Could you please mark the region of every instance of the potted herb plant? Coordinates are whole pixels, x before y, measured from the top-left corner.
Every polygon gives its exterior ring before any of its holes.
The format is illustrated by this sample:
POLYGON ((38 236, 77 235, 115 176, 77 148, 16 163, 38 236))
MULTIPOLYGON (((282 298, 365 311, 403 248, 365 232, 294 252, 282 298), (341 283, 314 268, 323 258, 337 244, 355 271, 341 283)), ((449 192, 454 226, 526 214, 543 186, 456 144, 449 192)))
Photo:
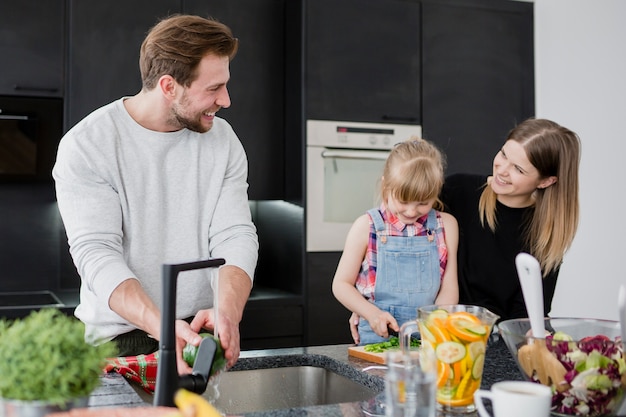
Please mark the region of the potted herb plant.
POLYGON ((84 338, 84 324, 77 319, 66 315, 54 308, 45 308, 34 312, 24 318, 11 321, 0 321, 0 416, 11 417, 27 416, 32 417, 43 416, 51 412, 86 406, 89 395, 98 385, 107 358, 116 355, 115 343, 107 343, 96 346, 87 343, 84 338))

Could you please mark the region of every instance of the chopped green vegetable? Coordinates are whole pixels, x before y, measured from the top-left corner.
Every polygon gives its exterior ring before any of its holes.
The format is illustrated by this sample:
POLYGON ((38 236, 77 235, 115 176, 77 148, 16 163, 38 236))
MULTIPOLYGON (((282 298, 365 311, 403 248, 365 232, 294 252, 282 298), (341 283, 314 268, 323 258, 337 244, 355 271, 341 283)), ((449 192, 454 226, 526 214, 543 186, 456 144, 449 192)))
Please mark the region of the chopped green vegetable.
MULTIPOLYGON (((399 342, 399 338, 393 335, 388 341, 371 344, 365 345, 364 348, 365 351, 375 353, 381 353, 387 350, 392 349, 398 349, 400 346, 399 342)), ((412 338, 411 339, 410 347, 420 347, 420 341, 412 338)))

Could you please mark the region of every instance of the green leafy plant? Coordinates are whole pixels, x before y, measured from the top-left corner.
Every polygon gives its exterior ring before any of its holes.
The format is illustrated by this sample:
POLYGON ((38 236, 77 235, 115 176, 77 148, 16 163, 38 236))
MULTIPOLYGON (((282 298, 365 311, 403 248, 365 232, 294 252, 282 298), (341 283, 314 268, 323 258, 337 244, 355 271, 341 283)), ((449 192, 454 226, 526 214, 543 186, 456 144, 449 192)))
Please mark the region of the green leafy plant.
POLYGON ((116 355, 116 346, 111 342, 95 346, 84 341, 84 323, 53 308, 46 308, 34 312, 22 319, 0 322, 0 397, 5 399, 29 401, 45 401, 59 405, 75 399, 88 396, 98 385, 107 358, 116 355))

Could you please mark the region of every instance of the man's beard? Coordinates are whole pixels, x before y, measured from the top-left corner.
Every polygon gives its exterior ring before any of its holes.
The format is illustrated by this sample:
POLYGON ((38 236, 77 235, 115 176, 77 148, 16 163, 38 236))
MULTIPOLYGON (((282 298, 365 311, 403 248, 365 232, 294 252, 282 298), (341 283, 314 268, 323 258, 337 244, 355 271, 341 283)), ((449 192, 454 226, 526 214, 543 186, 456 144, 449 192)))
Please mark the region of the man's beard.
POLYGON ((181 128, 185 128, 194 132, 203 133, 207 132, 211 127, 207 127, 202 124, 199 118, 192 119, 184 116, 175 111, 173 115, 176 122, 181 128))
POLYGON ((203 133, 207 132, 212 126, 212 124, 207 127, 202 124, 202 112, 197 114, 195 117, 189 117, 182 114, 181 109, 185 109, 189 103, 186 94, 184 93, 181 99, 180 105, 175 105, 172 109, 170 118, 172 123, 177 125, 181 128, 185 128, 194 132, 203 133))

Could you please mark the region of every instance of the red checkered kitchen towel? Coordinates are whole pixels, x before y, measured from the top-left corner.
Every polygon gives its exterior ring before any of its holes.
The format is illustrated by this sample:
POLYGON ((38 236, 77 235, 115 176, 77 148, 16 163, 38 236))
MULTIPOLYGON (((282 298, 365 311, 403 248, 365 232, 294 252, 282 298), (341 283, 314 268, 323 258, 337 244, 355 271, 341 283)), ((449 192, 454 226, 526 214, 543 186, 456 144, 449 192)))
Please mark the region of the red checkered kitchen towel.
POLYGON ((157 368, 159 356, 159 351, 145 355, 145 354, 134 356, 107 358, 107 364, 104 369, 105 373, 112 372, 117 372, 126 378, 140 385, 147 393, 154 393, 157 374, 157 368))

